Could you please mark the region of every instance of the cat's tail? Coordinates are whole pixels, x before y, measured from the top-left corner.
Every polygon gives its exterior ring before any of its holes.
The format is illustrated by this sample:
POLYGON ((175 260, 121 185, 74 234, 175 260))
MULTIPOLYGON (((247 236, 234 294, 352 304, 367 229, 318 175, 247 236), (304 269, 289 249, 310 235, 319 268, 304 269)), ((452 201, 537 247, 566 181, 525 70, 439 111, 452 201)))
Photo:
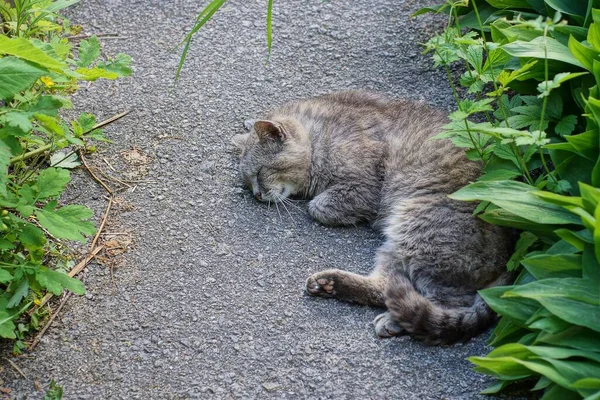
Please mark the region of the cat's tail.
POLYGON ((487 305, 481 297, 477 294, 473 303, 470 307, 452 308, 444 308, 434 303, 429 299, 418 293, 408 278, 397 274, 389 279, 385 292, 385 303, 393 319, 412 336, 430 345, 451 344, 460 341, 465 341, 482 332, 495 321, 496 315, 487 305))

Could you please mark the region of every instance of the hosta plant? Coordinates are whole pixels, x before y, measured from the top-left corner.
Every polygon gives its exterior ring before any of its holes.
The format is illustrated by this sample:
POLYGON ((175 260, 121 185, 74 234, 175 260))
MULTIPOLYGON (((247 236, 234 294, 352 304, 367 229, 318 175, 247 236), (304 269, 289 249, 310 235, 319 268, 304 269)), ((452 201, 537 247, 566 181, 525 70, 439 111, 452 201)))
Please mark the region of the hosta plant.
POLYGON ((455 199, 481 202, 476 212, 485 221, 522 230, 508 268, 521 270, 514 285, 481 290, 482 297, 502 317, 489 342, 495 349, 484 357, 470 357, 477 371, 494 376, 499 381, 484 393, 496 393, 518 382, 530 383, 532 391, 541 392, 544 399, 600 399, 600 35, 600 1, 589 0, 449 0, 443 4, 418 11, 445 12, 448 16, 448 26, 444 32, 431 38, 426 45, 436 65, 446 69, 458 107, 439 138, 448 138, 466 151, 468 157, 484 164, 484 176, 450 196, 455 199), (462 63, 464 71, 455 84, 451 68, 453 63, 462 63))

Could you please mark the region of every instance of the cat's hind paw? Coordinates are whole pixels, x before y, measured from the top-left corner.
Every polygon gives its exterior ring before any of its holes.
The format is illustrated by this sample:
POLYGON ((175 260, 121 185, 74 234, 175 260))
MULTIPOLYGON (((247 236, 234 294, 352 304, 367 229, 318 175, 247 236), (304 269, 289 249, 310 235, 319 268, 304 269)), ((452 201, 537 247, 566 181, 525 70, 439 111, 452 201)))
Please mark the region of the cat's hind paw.
POLYGON ((376 335, 380 338, 387 338, 404 334, 406 331, 394 320, 389 312, 384 313, 380 314, 375 318, 373 322, 375 329, 376 335))
POLYGON ((308 278, 306 285, 306 289, 307 293, 313 296, 332 297, 336 294, 334 286, 334 281, 332 277, 324 277, 319 273, 315 274, 308 278))

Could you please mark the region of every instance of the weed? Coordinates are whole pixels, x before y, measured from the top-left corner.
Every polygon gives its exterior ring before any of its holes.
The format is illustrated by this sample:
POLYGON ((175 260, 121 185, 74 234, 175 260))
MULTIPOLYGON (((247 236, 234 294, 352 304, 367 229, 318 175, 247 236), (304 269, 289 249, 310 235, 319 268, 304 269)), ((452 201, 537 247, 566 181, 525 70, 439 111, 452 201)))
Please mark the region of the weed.
POLYGON ((114 79, 131 74, 129 55, 119 54, 113 58, 102 58, 100 43, 95 36, 80 41, 77 47, 66 36, 80 31, 55 12, 77 2, 73 0, 15 0, 12 5, 0 0, 1 29, 0 34, 0 337, 15 339, 14 352, 19 353, 24 347, 24 335, 39 326, 39 319, 45 315, 43 310, 33 313, 29 321, 17 322, 23 313, 38 303, 46 290, 58 296, 65 290, 82 295, 85 289, 81 282, 68 276, 65 272, 71 262, 66 255, 65 240, 85 241, 85 237, 95 233, 94 224, 89 221, 93 211, 81 205, 60 205, 59 199, 70 179, 69 169, 79 165, 77 151, 93 151, 92 142, 106 140, 93 115, 84 113, 75 120, 66 121, 59 112, 72 106, 68 96, 78 90, 79 80, 92 81, 100 78, 114 79))

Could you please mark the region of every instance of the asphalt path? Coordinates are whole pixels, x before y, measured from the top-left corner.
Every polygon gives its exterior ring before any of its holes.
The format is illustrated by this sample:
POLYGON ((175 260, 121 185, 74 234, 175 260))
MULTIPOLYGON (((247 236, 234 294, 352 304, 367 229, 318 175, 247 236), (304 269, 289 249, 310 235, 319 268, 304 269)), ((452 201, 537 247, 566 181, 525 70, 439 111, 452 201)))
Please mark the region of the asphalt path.
MULTIPOLYGON (((42 398, 35 382, 46 388, 51 377, 64 387, 65 399, 181 399, 185 398, 366 399, 474 399, 492 381, 472 371, 468 356, 486 354, 485 336, 452 347, 428 347, 407 337, 377 340, 371 322, 381 310, 327 299, 309 298, 303 291, 307 276, 324 268, 336 267, 367 274, 382 237, 369 227, 334 229, 321 226, 308 218, 305 202, 280 210, 256 202, 240 181, 231 136, 243 131, 243 122, 285 101, 344 89, 361 88, 424 101, 447 110, 454 104, 443 71, 433 69, 431 60, 418 46, 443 27, 443 19, 425 16, 414 19, 409 15, 431 1, 420 0, 338 1, 304 0, 275 1, 273 17, 273 52, 266 66, 265 24, 266 0, 231 0, 195 38, 177 87, 172 84, 180 54, 171 50, 189 30, 204 1, 86 0, 67 11, 73 23, 84 25, 86 33, 118 34, 119 38, 101 39, 104 54, 127 53, 134 58, 134 74, 130 79, 86 85, 74 98, 75 110, 95 113, 100 120, 129 109, 131 114, 106 129, 113 142, 90 161, 110 175, 128 180, 131 187, 120 193, 107 230, 119 244, 131 236, 127 252, 104 264, 92 263, 83 275, 89 293, 70 299, 35 351, 22 358, 12 358, 26 379, 3 359, 0 386, 10 388, 12 398, 42 398), (112 279, 107 264, 115 264, 112 279)), ((95 209, 98 221, 106 205, 102 191, 80 170, 69 195, 95 209)))

